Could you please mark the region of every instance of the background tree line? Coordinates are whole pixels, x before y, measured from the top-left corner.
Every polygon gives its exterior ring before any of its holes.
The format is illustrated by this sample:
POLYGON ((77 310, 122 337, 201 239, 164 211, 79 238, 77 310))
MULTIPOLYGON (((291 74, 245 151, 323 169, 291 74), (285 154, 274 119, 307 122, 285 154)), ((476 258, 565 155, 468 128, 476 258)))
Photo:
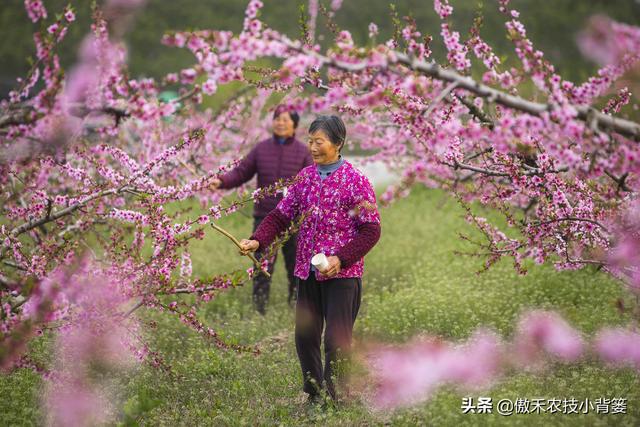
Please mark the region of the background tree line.
MULTIPOLYGON (((204 29, 224 29, 240 32, 246 2, 235 0, 182 0, 176 1, 148 0, 146 6, 136 18, 133 29, 127 33, 130 68, 135 77, 146 76, 159 77, 167 73, 193 64, 193 57, 187 50, 167 47, 160 44, 160 39, 166 30, 204 29)), ((533 41, 559 69, 562 76, 575 81, 582 81, 595 71, 597 66, 582 57, 575 43, 575 36, 593 14, 603 13, 618 21, 634 24, 640 21, 640 0, 595 0, 587 2, 583 0, 556 0, 549 2, 530 0, 512 0, 512 6, 522 12, 523 20, 533 41)), ((0 56, 2 63, 0 70, 0 96, 4 97, 15 84, 15 78, 24 75, 28 68, 28 57, 34 54, 32 35, 35 27, 27 18, 22 0, 4 0, 0 15, 3 36, 0 40, 0 56)), ((453 0, 456 12, 451 20, 464 39, 475 16, 480 11, 484 17, 481 34, 508 63, 513 54, 511 42, 505 37, 504 18, 498 11, 497 1, 453 0)), ((345 0, 334 21, 339 27, 350 31, 356 43, 362 43, 368 36, 368 24, 375 21, 379 29, 378 40, 387 40, 393 33, 394 29, 388 0, 345 0)), ((300 5, 307 5, 307 1, 295 0, 265 1, 262 18, 264 22, 291 37, 299 35, 300 5)), ((438 36, 441 24, 431 1, 411 0, 396 0, 395 5, 398 17, 412 16, 423 35, 438 36)), ((75 2, 79 22, 72 26, 60 52, 63 67, 67 67, 75 61, 78 44, 87 31, 91 12, 91 1, 75 2)), ((61 11, 69 0, 44 0, 50 13, 61 11)), ((444 50, 440 37, 435 37, 431 47, 436 58, 442 58, 444 50)), ((320 13, 318 27, 325 25, 326 20, 320 13)), ((331 40, 320 40, 324 45, 331 40)), ((330 6, 327 0, 320 3, 330 6)))

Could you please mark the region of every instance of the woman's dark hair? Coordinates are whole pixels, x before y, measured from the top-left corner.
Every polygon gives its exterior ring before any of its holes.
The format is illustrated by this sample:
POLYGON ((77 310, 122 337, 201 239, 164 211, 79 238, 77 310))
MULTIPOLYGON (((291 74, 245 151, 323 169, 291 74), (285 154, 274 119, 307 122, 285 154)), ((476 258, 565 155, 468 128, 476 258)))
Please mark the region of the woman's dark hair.
POLYGON ((333 115, 329 116, 325 115, 320 115, 311 124, 309 128, 309 133, 312 134, 319 130, 323 131, 334 145, 338 145, 340 150, 343 146, 346 139, 346 128, 344 123, 340 117, 333 115))
POLYGON ((294 129, 297 128, 300 119, 299 115, 296 111, 291 108, 281 104, 282 105, 278 105, 274 111, 273 116, 273 120, 275 120, 280 114, 284 113, 288 113, 294 124, 294 129))

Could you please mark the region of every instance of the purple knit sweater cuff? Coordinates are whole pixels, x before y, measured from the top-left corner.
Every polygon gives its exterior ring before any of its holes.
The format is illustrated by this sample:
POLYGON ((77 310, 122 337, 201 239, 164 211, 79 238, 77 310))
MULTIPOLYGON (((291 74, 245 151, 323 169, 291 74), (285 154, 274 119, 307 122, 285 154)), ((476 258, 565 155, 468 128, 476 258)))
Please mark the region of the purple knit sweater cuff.
POLYGON ((273 209, 264 219, 250 238, 252 240, 257 240, 259 243, 259 249, 262 250, 266 249, 276 238, 280 234, 286 230, 290 222, 285 215, 281 213, 278 209, 273 209))
POLYGON ((336 255, 340 260, 342 269, 349 267, 365 256, 375 245, 380 238, 381 230, 380 224, 376 223, 364 223, 358 227, 358 232, 354 239, 341 248, 336 255))
POLYGON ((228 175, 225 182, 225 175, 223 175, 218 177, 219 181, 220 179, 220 184, 218 188, 219 189, 227 189, 231 188, 226 185, 226 181, 229 181, 228 175))

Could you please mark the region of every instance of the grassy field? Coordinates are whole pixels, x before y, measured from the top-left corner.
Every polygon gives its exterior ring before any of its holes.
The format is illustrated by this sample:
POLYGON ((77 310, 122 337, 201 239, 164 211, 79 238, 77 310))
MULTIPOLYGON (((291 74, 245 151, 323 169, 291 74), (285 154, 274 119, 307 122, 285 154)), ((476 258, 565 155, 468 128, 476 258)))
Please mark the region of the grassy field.
MULTIPOLYGON (((131 425, 447 425, 527 425, 595 425, 640 426, 640 380, 632 370, 611 370, 590 359, 572 367, 554 366, 543 374, 515 373, 488 390, 462 393, 446 386, 420 406, 389 412, 373 412, 359 399, 350 404, 309 414, 304 409, 298 362, 293 341, 293 310, 287 306, 285 276, 281 261, 277 264, 267 316, 263 318, 252 311, 250 287, 231 289, 207 305, 203 318, 229 341, 261 347, 261 356, 222 351, 208 345, 173 318, 141 311, 140 316, 157 320, 158 328, 149 338, 173 368, 172 377, 145 366, 111 381, 121 401, 120 423, 131 425), (587 399, 627 397, 627 414, 607 415, 562 413, 534 415, 463 414, 460 408, 462 396, 491 396, 494 402, 504 398, 587 399)), ((474 233, 462 218, 462 207, 438 190, 416 189, 410 197, 382 210, 382 239, 366 259, 363 302, 355 330, 357 344, 370 341, 403 342, 418 334, 435 334, 451 340, 466 339, 477 326, 489 326, 508 339, 512 335, 515 320, 524 309, 532 307, 557 310, 587 337, 604 325, 626 325, 630 320, 615 309, 614 300, 629 297, 619 283, 593 269, 571 272, 556 272, 551 265, 531 266, 528 276, 517 276, 509 262, 501 262, 488 272, 476 276, 480 260, 453 254, 454 250, 470 250, 469 244, 456 237, 458 232, 474 233)), ((0 425, 41 424, 42 414, 38 397, 41 379, 26 369, 0 378, 0 425)), ((236 256, 234 249, 224 237, 212 233, 193 249, 194 274, 214 273, 248 267, 246 259, 236 256)), ((251 219, 236 214, 220 223, 238 237, 250 234, 251 219)), ((34 342, 31 351, 35 360, 47 361, 47 338, 34 342)), ((495 219, 491 211, 483 214, 495 219)))

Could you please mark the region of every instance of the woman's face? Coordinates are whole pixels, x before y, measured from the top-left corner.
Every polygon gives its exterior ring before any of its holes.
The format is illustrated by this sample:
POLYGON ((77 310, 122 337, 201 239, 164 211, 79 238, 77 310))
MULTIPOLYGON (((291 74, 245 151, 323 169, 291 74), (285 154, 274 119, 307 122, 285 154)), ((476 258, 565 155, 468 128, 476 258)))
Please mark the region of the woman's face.
POLYGON ((294 135, 294 123, 290 116, 288 112, 283 112, 276 117, 273 121, 273 131, 275 135, 279 137, 286 138, 290 137, 294 135))
POLYGON ((315 164, 328 164, 336 162, 339 157, 339 147, 331 142, 331 141, 322 130, 317 130, 317 131, 309 135, 309 148, 315 164))

